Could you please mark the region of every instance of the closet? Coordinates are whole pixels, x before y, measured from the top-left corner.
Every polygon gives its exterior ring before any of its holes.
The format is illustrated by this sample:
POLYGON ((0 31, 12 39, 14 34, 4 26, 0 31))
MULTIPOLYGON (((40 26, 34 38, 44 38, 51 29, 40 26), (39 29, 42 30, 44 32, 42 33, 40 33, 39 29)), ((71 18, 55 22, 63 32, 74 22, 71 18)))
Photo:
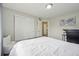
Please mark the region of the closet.
POLYGON ((35 28, 35 21, 33 17, 20 15, 16 15, 14 16, 15 18, 14 17, 15 28, 14 26, 15 30, 15 38, 16 42, 17 40, 21 40, 35 37, 35 31, 36 33, 35 28))

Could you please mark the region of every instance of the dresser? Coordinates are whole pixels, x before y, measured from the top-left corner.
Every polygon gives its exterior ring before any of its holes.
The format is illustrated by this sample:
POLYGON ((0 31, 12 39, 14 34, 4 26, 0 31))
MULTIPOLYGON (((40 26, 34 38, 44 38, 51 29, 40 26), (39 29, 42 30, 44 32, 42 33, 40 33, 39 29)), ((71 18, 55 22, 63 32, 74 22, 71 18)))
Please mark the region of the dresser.
POLYGON ((75 43, 79 44, 79 29, 64 29, 64 30, 66 34, 66 41, 68 42, 75 43))

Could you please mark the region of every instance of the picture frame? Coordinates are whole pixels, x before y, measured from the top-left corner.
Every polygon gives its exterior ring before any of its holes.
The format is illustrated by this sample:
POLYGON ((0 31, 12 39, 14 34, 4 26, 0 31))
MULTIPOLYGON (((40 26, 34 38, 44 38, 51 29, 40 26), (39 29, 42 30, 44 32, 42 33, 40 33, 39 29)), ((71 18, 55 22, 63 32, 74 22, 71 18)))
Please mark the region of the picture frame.
POLYGON ((72 26, 76 25, 76 15, 75 17, 67 18, 69 19, 64 19, 60 20, 60 26, 72 26))

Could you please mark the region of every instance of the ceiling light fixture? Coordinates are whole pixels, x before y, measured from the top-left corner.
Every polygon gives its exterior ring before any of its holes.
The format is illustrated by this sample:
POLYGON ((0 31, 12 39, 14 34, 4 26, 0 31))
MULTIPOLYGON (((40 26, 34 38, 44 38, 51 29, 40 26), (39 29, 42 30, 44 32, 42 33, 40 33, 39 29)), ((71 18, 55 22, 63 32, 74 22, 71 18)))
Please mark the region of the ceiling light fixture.
POLYGON ((53 5, 51 2, 50 4, 48 4, 46 5, 46 9, 51 9, 53 5))

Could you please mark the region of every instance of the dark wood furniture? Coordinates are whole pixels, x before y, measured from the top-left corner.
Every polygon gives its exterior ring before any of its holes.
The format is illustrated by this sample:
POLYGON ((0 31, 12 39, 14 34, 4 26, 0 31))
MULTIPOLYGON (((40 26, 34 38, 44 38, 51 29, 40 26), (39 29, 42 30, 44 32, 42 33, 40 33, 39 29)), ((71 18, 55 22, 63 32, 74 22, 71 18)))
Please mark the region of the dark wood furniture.
POLYGON ((64 29, 65 33, 66 31, 66 36, 67 42, 75 43, 79 44, 79 29, 64 29))

